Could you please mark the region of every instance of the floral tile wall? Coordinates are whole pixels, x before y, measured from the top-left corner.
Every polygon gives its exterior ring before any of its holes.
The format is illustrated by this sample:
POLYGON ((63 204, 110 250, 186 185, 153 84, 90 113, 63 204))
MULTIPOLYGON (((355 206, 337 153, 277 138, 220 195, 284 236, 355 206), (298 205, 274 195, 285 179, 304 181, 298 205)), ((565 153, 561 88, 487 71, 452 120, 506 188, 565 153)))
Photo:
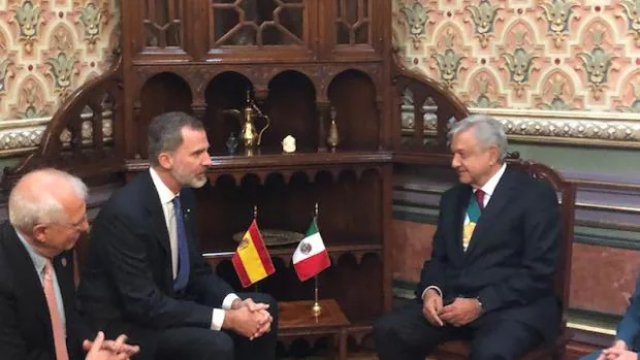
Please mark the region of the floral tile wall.
POLYGON ((588 111, 640 113, 640 4, 639 0, 393 0, 393 24, 394 42, 400 49, 404 64, 446 84, 472 108, 538 109, 543 111, 582 110, 588 111))
MULTIPOLYGON (((103 72, 111 65, 114 51, 119 45, 119 13, 117 0, 0 0, 0 120, 6 123, 15 120, 19 123, 31 124, 49 120, 61 103, 80 85, 103 72)), ((0 151, 27 145, 24 141, 39 142, 37 130, 26 133, 0 134, 0 151)))

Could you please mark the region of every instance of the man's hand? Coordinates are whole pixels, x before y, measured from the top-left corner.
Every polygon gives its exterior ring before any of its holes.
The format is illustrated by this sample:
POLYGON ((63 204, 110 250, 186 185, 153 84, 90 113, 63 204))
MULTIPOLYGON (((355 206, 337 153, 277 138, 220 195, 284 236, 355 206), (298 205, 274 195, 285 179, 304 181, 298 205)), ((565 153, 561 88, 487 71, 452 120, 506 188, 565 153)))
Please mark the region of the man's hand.
POLYGON ((477 319, 480 315, 481 311, 481 307, 479 301, 473 298, 456 298, 453 303, 444 307, 439 314, 440 318, 443 321, 457 327, 466 325, 477 319))
POLYGON ((442 298, 436 290, 430 289, 427 290, 423 300, 423 304, 422 311, 424 317, 434 326, 441 327, 444 325, 441 319, 438 314, 442 311, 443 307, 443 302, 442 298))
POLYGON ((603 351, 600 357, 604 356, 604 359, 609 360, 638 360, 638 353, 631 351, 627 350, 623 350, 612 347, 603 351))
POLYGON ((232 302, 231 307, 232 310, 236 310, 243 306, 246 307, 252 312, 263 310, 267 310, 270 306, 268 304, 260 303, 256 303, 250 298, 248 298, 244 300, 237 299, 232 302))
POLYGON ((626 343, 622 340, 616 340, 612 346, 610 348, 603 350, 597 360, 610 360, 617 359, 620 353, 628 350, 628 347, 626 343))
POLYGON ((272 320, 273 320, 268 310, 270 305, 262 303, 256 303, 250 298, 246 298, 248 299, 242 300, 238 299, 234 300, 231 306, 231 310, 237 310, 243 307, 247 308, 250 312, 254 313, 255 312, 260 313, 263 318, 262 323, 263 324, 259 330, 251 336, 249 337, 251 341, 252 340, 261 336, 265 333, 270 331, 272 320))
POLYGON ((139 351, 139 347, 125 344, 126 336, 122 335, 115 341, 104 341, 104 332, 99 332, 94 341, 85 340, 83 343, 83 347, 88 353, 85 360, 129 360, 130 356, 134 355, 139 351))
MULTIPOLYGON (((111 340, 104 340, 104 334, 100 331, 96 339, 102 334, 102 339, 100 343, 100 350, 116 355, 123 354, 125 355, 124 359, 128 359, 139 352, 139 346, 135 346, 131 345, 125 343, 127 339, 126 335, 120 335, 115 341, 111 340)), ((83 343, 83 347, 85 351, 88 351, 95 346, 95 339, 93 342, 86 339, 83 343)))
POLYGON ((244 336, 252 340, 260 336, 270 330, 272 318, 266 310, 261 310, 251 311, 248 306, 239 306, 235 309, 231 309, 226 312, 223 324, 223 328, 232 330, 239 334, 244 336))

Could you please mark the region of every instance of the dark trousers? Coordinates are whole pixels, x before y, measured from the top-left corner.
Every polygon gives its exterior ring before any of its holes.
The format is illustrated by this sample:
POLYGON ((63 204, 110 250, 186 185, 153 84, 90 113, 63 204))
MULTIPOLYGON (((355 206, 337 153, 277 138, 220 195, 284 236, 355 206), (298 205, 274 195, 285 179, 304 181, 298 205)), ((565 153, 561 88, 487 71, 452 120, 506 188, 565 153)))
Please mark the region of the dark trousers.
POLYGON ((270 305, 268 310, 273 318, 271 331, 252 341, 231 331, 215 331, 208 328, 186 327, 171 328, 160 331, 154 331, 152 335, 155 339, 152 343, 156 345, 153 349, 141 349, 140 353, 131 360, 259 360, 275 360, 277 340, 278 308, 277 302, 269 295, 257 293, 241 293, 237 295, 242 299, 251 298, 257 303, 265 303, 270 305))
POLYGON ((425 319, 422 313, 422 304, 416 301, 408 304, 380 318, 374 326, 374 338, 378 354, 379 360, 423 360, 440 343, 451 340, 469 340, 471 347, 470 360, 512 360, 519 359, 528 351, 543 343, 543 338, 535 329, 525 324, 507 319, 501 318, 499 312, 486 314, 469 325, 457 328, 452 326, 434 327, 425 319))

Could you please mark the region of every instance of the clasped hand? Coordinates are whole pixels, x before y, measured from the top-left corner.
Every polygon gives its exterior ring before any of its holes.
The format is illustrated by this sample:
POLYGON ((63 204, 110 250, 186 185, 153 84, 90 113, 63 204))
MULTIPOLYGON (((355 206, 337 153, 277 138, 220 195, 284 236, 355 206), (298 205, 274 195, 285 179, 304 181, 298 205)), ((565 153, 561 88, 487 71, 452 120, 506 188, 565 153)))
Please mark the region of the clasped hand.
POLYGON ((638 360, 638 353, 629 350, 625 342, 621 340, 617 340, 612 347, 603 350, 597 360, 638 360))
POLYGON ((478 318, 481 312, 481 308, 477 299, 469 298, 457 298, 450 304, 444 307, 442 298, 438 293, 430 289, 425 296, 423 303, 422 313, 427 320, 434 326, 442 327, 446 323, 456 327, 467 325, 478 318))
POLYGON ((251 340, 255 339, 270 331, 273 318, 268 311, 270 305, 262 303, 255 303, 252 299, 248 298, 242 301, 238 299, 233 302, 231 309, 234 313, 228 314, 234 316, 234 325, 233 327, 236 332, 247 337, 251 340))
POLYGON ((85 360, 129 360, 131 356, 137 354, 140 350, 138 346, 129 345, 125 343, 127 337, 124 335, 120 335, 115 341, 111 340, 105 340, 104 332, 99 332, 94 341, 86 340, 83 343, 83 349, 88 352, 85 360))

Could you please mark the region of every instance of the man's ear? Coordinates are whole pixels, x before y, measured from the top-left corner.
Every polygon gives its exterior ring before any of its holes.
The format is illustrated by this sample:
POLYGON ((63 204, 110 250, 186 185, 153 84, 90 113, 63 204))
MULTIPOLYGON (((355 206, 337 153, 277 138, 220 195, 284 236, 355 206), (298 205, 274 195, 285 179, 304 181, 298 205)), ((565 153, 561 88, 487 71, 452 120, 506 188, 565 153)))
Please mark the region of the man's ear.
POLYGON ((34 239, 39 243, 45 243, 46 241, 46 232, 47 226, 43 224, 39 224, 35 226, 34 227, 32 231, 33 235, 33 239, 34 239))
POLYGON ((167 170, 172 168, 173 160, 171 154, 170 154, 166 152, 163 152, 158 155, 158 161, 160 166, 167 170))
POLYGON ((490 155, 490 165, 494 165, 498 163, 499 163, 500 157, 500 151, 497 146, 490 146, 488 150, 490 155))

